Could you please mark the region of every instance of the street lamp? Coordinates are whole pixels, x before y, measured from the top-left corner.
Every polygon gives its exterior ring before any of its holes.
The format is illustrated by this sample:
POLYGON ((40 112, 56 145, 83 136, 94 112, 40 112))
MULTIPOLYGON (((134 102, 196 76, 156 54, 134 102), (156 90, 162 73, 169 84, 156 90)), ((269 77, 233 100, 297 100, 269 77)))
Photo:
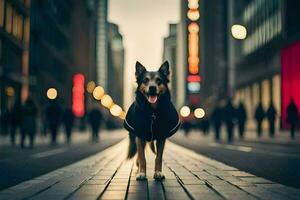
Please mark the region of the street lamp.
POLYGON ((180 109, 180 113, 182 117, 187 117, 190 115, 190 111, 191 112, 189 107, 188 106, 184 106, 180 109))
POLYGON ((240 40, 244 40, 247 36, 247 30, 245 26, 237 24, 236 24, 232 26, 231 29, 231 33, 234 38, 240 40))
POLYGON ((54 100, 55 98, 56 100, 57 94, 57 90, 54 88, 49 88, 47 91, 47 95, 48 99, 54 100))
POLYGON ((198 109, 195 109, 194 114, 195 117, 199 119, 203 118, 205 116, 205 112, 204 109, 200 108, 196 108, 198 109))

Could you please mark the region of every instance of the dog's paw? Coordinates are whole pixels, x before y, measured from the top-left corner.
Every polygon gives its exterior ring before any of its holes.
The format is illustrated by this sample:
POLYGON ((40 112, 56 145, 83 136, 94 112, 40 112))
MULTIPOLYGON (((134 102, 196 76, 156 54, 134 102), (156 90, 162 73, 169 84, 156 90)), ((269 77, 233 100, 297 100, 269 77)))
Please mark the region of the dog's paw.
POLYGON ((155 171, 153 178, 156 180, 161 180, 165 179, 165 178, 164 174, 160 171, 155 171))
POLYGON ((138 181, 148 180, 147 179, 146 173, 142 172, 141 172, 137 174, 136 179, 138 181))

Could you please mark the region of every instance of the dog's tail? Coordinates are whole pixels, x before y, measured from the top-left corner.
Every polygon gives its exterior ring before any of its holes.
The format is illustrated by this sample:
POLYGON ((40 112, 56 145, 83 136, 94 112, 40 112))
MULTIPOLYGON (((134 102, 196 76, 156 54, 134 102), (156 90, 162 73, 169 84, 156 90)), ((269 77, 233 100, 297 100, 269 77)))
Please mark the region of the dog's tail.
POLYGON ((134 157, 137 152, 136 136, 134 135, 135 134, 129 133, 129 145, 127 159, 130 159, 134 157))

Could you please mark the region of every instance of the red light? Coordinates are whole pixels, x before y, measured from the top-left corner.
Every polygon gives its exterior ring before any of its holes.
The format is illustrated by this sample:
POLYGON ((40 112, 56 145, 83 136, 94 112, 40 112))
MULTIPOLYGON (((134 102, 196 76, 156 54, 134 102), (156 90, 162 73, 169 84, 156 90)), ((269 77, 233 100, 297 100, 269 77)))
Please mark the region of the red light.
POLYGON ((200 82, 201 81, 201 77, 198 75, 189 75, 187 79, 188 82, 200 82))
POLYGON ((84 75, 82 74, 76 74, 73 76, 73 80, 72 97, 72 108, 73 112, 76 117, 82 117, 84 114, 84 108, 85 110, 84 103, 84 75))

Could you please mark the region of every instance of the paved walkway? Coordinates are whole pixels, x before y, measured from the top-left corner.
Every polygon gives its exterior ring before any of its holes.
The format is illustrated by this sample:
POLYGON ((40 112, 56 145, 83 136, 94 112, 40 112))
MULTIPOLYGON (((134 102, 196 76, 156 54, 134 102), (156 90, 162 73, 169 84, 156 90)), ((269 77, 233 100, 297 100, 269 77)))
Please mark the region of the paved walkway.
POLYGON ((250 174, 208 158, 189 150, 169 142, 166 145, 163 171, 166 177, 163 182, 153 180, 154 155, 149 151, 147 153, 148 181, 135 181, 135 175, 137 170, 132 161, 124 161, 127 149, 127 139, 95 155, 68 166, 20 184, 0 192, 0 199, 32 199, 36 200, 43 199, 83 199, 87 200, 92 199, 153 199, 157 200, 162 199, 207 199, 211 200, 220 199, 240 199, 244 200, 253 199, 299 199, 300 195, 300 190, 284 186, 250 174))

